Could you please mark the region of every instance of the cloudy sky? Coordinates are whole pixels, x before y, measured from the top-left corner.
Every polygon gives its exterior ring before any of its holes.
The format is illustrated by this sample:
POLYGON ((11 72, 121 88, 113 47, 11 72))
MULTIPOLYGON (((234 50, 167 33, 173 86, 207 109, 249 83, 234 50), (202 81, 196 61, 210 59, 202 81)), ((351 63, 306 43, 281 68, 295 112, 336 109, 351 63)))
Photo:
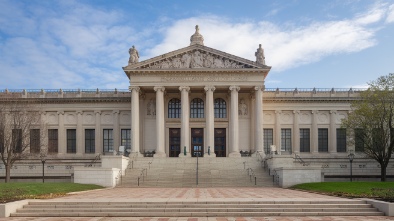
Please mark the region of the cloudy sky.
POLYGON ((142 60, 188 46, 196 24, 200 25, 200 32, 205 38, 204 45, 255 61, 254 53, 260 43, 265 50, 266 62, 272 69, 266 81, 266 88, 351 88, 365 87, 366 83, 382 75, 394 72, 394 0, 245 0, 208 0, 190 1, 118 0, 114 1, 100 0, 0 0, 0 89, 96 89, 127 89, 129 82, 121 67, 126 66, 128 61, 128 50, 133 44, 138 49, 142 60))

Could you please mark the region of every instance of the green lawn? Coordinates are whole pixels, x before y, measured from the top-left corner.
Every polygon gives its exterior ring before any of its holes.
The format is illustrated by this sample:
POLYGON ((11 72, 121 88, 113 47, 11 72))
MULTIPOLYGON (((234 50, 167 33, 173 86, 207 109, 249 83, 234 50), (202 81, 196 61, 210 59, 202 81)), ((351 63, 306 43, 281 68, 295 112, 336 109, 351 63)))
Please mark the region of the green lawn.
POLYGON ((62 196, 66 194, 66 193, 96 189, 104 188, 97 185, 84 184, 70 183, 0 183, 0 203, 2 203, 24 199, 53 198, 51 197, 62 196))
POLYGON ((339 196, 343 196, 353 198, 362 198, 360 197, 380 199, 388 201, 394 201, 394 182, 323 182, 321 183, 308 183, 296 185, 290 188, 322 193, 339 196))

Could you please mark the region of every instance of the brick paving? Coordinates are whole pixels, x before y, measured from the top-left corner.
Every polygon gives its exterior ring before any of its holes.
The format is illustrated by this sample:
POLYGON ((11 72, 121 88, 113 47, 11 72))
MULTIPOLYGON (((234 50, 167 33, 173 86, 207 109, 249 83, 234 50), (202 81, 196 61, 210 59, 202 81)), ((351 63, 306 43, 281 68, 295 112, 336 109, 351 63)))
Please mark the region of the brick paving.
MULTIPOLYGON (((72 202, 79 201, 118 201, 122 202, 129 201, 142 201, 147 200, 168 201, 189 200, 198 201, 232 200, 251 200, 255 199, 262 200, 312 200, 347 200, 342 198, 279 188, 113 188, 111 189, 97 190, 74 194, 59 198, 47 200, 50 201, 68 201, 72 202)), ((149 218, 137 217, 90 217, 86 218, 80 217, 58 217, 54 218, 50 217, 40 218, 21 217, 0 218, 0 221, 6 220, 19 221, 28 221, 32 220, 41 221, 70 221, 74 220, 79 221, 122 221, 126 220, 141 221, 373 221, 394 220, 394 217, 376 216, 371 217, 351 216, 342 217, 338 216, 320 216, 316 217, 310 216, 305 217, 201 217, 197 218, 189 217, 172 218, 160 217, 149 218)))

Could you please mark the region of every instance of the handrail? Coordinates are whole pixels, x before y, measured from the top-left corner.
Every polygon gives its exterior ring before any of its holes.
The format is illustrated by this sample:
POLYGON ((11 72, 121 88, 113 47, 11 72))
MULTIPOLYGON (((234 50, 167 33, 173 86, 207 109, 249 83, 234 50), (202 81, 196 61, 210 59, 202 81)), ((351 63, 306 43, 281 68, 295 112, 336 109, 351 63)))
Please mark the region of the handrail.
POLYGON ((274 174, 273 175, 273 184, 275 185, 279 185, 279 176, 274 168, 273 170, 272 170, 274 174))
POLYGON ((101 154, 98 154, 91 162, 90 164, 85 165, 85 167, 92 167, 94 163, 95 163, 99 160, 101 159, 101 154))
POLYGON ((304 166, 309 166, 310 164, 305 162, 299 155, 295 154, 295 160, 297 161, 304 166))

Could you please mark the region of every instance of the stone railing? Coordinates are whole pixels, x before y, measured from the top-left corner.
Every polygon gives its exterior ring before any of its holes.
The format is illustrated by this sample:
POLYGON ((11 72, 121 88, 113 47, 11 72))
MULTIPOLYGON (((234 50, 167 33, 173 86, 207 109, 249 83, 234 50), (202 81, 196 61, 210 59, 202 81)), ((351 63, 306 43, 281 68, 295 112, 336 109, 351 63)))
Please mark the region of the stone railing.
POLYGON ((92 97, 90 98, 99 97, 130 97, 130 91, 127 89, 68 89, 28 89, 30 90, 22 89, 9 89, 1 90, 0 88, 0 98, 87 98, 92 97))
POLYGON ((264 93, 264 98, 283 97, 295 97, 300 98, 305 97, 303 98, 314 97, 337 97, 341 98, 346 97, 358 97, 360 92, 365 90, 367 89, 359 88, 304 88, 265 88, 264 93))

